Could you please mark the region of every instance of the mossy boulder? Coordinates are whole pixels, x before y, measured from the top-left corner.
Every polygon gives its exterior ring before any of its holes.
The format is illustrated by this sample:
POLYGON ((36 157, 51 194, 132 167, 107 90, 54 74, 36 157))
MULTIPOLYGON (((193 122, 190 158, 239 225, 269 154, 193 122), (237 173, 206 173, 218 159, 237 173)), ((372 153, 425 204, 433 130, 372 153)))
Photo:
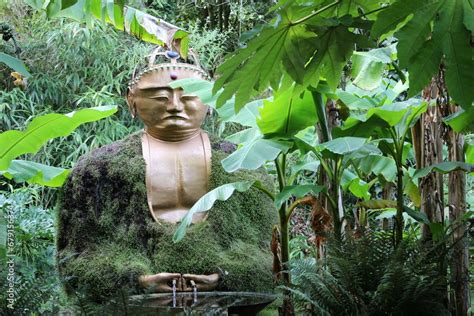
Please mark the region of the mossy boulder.
MULTIPOLYGON (((126 139, 98 149, 80 159, 70 175, 62 191, 58 211, 58 263, 61 275, 66 279, 68 292, 81 289, 87 292, 89 296, 99 301, 111 296, 124 288, 134 292, 139 291, 137 282, 140 275, 164 272, 204 274, 226 271, 217 290, 240 291, 271 291, 273 286, 271 267, 272 260, 269 248, 272 227, 277 219, 270 199, 260 192, 253 189, 243 193, 237 193, 225 202, 218 201, 210 211, 206 221, 191 226, 182 242, 173 243, 172 238, 177 226, 172 224, 154 222, 147 204, 145 177, 145 164, 141 150, 141 134, 137 133, 126 139)), ((232 182, 253 179, 271 184, 267 175, 261 171, 226 174, 219 163, 227 154, 225 150, 227 145, 213 141, 212 166, 210 189, 232 182)))

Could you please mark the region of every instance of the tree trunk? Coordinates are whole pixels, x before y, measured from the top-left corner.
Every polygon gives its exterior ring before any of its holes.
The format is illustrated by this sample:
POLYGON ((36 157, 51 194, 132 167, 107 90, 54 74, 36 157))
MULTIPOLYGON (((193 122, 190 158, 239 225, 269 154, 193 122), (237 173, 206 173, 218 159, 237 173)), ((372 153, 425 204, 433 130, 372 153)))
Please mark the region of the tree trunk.
MULTIPOLYGON (((462 316, 467 315, 470 304, 469 262, 469 246, 467 234, 468 228, 464 225, 458 225, 454 232, 453 238, 455 243, 451 263, 451 295, 450 300, 453 315, 462 316)), ((466 213, 466 174, 462 171, 454 171, 449 174, 449 190, 448 199, 449 217, 451 223, 460 218, 466 213)), ((464 141, 463 135, 455 132, 452 129, 448 128, 446 139, 449 161, 460 161, 464 162, 464 153, 463 149, 464 141)), ((448 110, 448 114, 456 113, 456 106, 447 106, 448 110)))
MULTIPOLYGON (((341 126, 341 121, 338 110, 336 106, 336 102, 334 100, 328 99, 326 103, 326 108, 327 122, 329 131, 331 131, 333 127, 341 126)), ((344 215, 342 199, 342 192, 341 188, 339 184, 335 184, 328 189, 329 194, 336 197, 336 203, 337 205, 335 210, 333 211, 335 215, 337 214, 339 221, 343 218, 344 215)), ((344 230, 344 223, 340 223, 343 224, 337 229, 344 230)), ((333 139, 330 135, 329 140, 333 139)))
POLYGON ((223 31, 228 31, 229 29, 229 19, 231 12, 229 1, 224 4, 224 15, 223 20, 224 18, 223 27, 223 31))
POLYGON ((222 32, 223 30, 223 17, 224 13, 223 10, 224 2, 223 0, 219 0, 217 4, 218 6, 218 23, 219 31, 222 32))
MULTIPOLYGON (((434 104, 430 104, 432 100, 440 100, 443 96, 443 92, 440 88, 442 73, 438 76, 433 78, 429 86, 424 89, 423 94, 423 99, 429 103, 428 109, 421 117, 417 125, 412 129, 413 143, 418 169, 439 163, 443 161, 442 150, 442 130, 443 132, 442 117, 440 111, 440 107, 434 104)), ((444 210, 443 176, 435 172, 431 172, 420 180, 419 186, 421 197, 421 211, 427 215, 428 219, 432 222, 442 222, 444 218, 443 214, 444 210)), ((423 224, 422 233, 424 240, 431 240, 431 233, 428 225, 423 224)))
MULTIPOLYGON (((387 200, 393 200, 395 199, 394 194, 394 188, 395 188, 394 184, 390 182, 386 182, 383 187, 382 195, 382 199, 387 200)), ((381 222, 381 228, 386 231, 393 229, 394 222, 392 217, 390 220, 389 218, 384 218, 381 222)))
POLYGON ((216 20, 212 4, 208 4, 207 8, 208 14, 209 19, 210 27, 211 30, 215 29, 216 24, 216 20))
MULTIPOLYGON (((316 127, 316 131, 318 135, 319 142, 322 143, 332 140, 331 133, 332 127, 340 125, 340 121, 339 114, 334 101, 328 98, 325 105, 322 104, 322 95, 317 92, 313 92, 313 97, 317 111, 321 111, 320 107, 324 107, 323 113, 318 113, 319 121, 316 127)), ((342 195, 340 187, 331 182, 323 167, 321 165, 318 172, 318 184, 328 186, 328 196, 335 197, 336 207, 334 208, 328 200, 325 194, 319 194, 319 200, 323 208, 330 211, 330 212, 333 217, 334 229, 336 233, 336 236, 340 236, 341 230, 340 220, 343 216, 342 195)), ((327 160, 328 165, 334 162, 327 160)), ((334 171, 335 167, 336 166, 332 166, 334 171)))

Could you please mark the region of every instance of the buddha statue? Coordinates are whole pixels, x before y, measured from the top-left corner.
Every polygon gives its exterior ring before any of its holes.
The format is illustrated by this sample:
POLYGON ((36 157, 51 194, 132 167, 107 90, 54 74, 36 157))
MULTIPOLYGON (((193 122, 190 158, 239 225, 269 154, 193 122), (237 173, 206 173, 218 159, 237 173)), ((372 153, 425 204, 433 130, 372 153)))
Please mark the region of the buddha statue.
POLYGON ((200 291, 248 291, 267 292, 273 290, 272 257, 269 247, 272 227, 277 221, 271 200, 257 189, 235 194, 225 202, 217 201, 209 212, 195 215, 184 239, 176 244, 171 239, 180 221, 198 199, 214 188, 226 183, 254 179, 272 185, 268 176, 261 170, 228 174, 222 168, 220 162, 232 149, 232 145, 210 137, 201 127, 209 108, 196 96, 187 94, 180 88, 173 89, 168 85, 174 80, 186 78, 206 78, 205 72, 197 65, 178 62, 178 54, 173 52, 161 53, 161 57, 167 59, 166 63, 155 63, 156 50, 152 55, 146 68, 138 72, 130 84, 126 98, 132 115, 139 117, 144 124, 144 129, 122 140, 95 150, 79 159, 69 176, 60 194, 58 212, 57 256, 60 275, 66 279, 66 292, 83 291, 96 301, 103 301, 124 288, 131 293, 152 292, 171 292, 174 284, 177 291, 190 291, 195 287, 200 291))

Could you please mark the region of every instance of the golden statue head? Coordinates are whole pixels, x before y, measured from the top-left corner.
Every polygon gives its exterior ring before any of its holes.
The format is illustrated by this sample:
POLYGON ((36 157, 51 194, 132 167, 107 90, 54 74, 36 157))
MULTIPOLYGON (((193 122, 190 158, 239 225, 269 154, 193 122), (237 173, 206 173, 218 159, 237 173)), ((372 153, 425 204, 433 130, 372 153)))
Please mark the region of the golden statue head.
POLYGON ((161 52, 157 48, 149 57, 148 66, 135 75, 129 85, 127 95, 127 103, 133 116, 138 115, 145 125, 146 132, 159 139, 171 141, 186 138, 193 135, 200 130, 208 109, 197 96, 187 94, 180 88, 171 88, 169 84, 176 80, 187 78, 206 79, 207 75, 199 66, 194 56, 195 64, 178 62, 179 54, 173 51, 161 52), (168 62, 155 64, 156 57, 161 56, 168 59, 168 62))

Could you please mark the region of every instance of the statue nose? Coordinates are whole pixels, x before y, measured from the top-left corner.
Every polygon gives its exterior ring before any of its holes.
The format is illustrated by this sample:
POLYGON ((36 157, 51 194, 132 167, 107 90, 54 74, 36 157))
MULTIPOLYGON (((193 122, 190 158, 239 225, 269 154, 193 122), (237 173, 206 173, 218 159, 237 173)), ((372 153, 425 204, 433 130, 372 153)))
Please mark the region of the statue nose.
POLYGON ((174 94, 172 99, 170 101, 167 106, 167 111, 172 112, 179 112, 183 111, 184 107, 184 105, 177 94, 174 94))

